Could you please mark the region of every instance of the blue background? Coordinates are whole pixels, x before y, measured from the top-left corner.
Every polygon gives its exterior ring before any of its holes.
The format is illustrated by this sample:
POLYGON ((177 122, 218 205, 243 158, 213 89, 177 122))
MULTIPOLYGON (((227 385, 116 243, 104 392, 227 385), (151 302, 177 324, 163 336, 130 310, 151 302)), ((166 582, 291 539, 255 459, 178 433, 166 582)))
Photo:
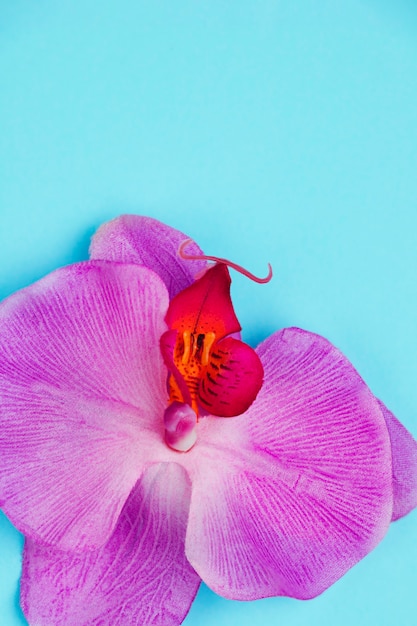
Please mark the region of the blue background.
MULTIPOLYGON (((237 276, 232 291, 246 339, 254 344, 279 327, 297 325, 327 336, 350 357, 366 381, 413 433, 417 436, 417 9, 414 0, 330 0, 232 1, 42 0, 1 1, 0 10, 0 299, 59 266, 86 258, 90 235, 100 223, 125 211, 157 217, 193 236, 208 253, 226 256, 262 275, 269 260, 276 271, 273 282, 261 288, 237 276)), ((185 626, 275 624, 290 626, 339 625, 411 626, 417 623, 416 565, 417 561, 417 512, 394 524, 380 546, 321 597, 307 603, 281 598, 245 603, 225 601, 203 586, 185 622, 185 626)), ((0 624, 17 626, 25 623, 17 604, 22 538, 2 515, 0 530, 0 624)))

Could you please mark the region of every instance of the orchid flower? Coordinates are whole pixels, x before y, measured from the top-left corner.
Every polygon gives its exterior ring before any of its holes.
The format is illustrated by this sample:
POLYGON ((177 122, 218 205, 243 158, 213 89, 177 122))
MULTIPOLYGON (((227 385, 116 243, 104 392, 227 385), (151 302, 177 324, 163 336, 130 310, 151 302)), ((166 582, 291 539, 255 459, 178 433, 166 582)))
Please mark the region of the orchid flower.
POLYGON ((417 442, 381 402, 377 400, 346 357, 323 337, 293 327, 276 332, 254 350, 239 340, 240 327, 229 296, 230 276, 224 258, 210 265, 200 249, 183 234, 150 218, 125 215, 102 226, 92 240, 90 261, 63 267, 0 304, 0 503, 10 519, 25 536, 20 602, 29 623, 44 626, 130 625, 177 626, 184 620, 201 581, 228 599, 249 600, 280 594, 307 600, 323 592, 379 543, 391 522, 417 506, 417 442))

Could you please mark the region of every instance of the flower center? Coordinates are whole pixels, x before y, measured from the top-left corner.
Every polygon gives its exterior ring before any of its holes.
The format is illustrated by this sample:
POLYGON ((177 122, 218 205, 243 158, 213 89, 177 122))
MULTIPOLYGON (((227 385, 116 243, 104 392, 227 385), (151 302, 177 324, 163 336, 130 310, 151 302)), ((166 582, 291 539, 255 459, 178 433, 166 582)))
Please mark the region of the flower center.
MULTIPOLYGON (((179 451, 189 450, 196 441, 195 429, 199 418, 206 414, 219 417, 235 417, 245 412, 255 399, 263 382, 263 367, 253 348, 230 336, 240 331, 241 327, 234 311, 230 296, 230 277, 227 265, 231 266, 257 282, 268 282, 272 276, 271 267, 266 279, 258 279, 245 270, 226 260, 200 255, 199 259, 215 261, 215 265, 211 266, 188 287, 174 297, 170 303, 165 319, 169 329, 161 337, 160 344, 162 355, 169 372, 168 381, 168 405, 164 417, 166 442, 172 448, 179 451)), ((197 259, 183 253, 185 242, 180 247, 179 254, 182 258, 197 259)))
MULTIPOLYGON (((173 360, 176 367, 189 391, 191 398, 191 405, 198 419, 199 411, 197 399, 199 395, 199 386, 209 362, 210 358, 211 349, 215 341, 216 336, 214 332, 210 331, 206 333, 196 333, 188 331, 178 334, 173 356, 173 360)), ((184 402, 185 399, 175 378, 171 373, 168 380, 169 402, 184 402)))

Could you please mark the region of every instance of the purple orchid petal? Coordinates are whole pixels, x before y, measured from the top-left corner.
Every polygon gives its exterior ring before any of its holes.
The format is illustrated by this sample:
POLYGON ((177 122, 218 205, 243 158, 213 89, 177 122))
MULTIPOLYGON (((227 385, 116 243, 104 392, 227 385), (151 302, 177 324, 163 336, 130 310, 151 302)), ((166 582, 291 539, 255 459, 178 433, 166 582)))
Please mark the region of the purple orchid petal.
MULTIPOLYGON (((193 261, 181 259, 177 254, 180 244, 188 237, 182 233, 152 218, 133 215, 123 215, 102 225, 93 237, 90 248, 90 255, 92 259, 98 259, 143 265, 154 271, 162 278, 168 289, 171 298, 191 284, 198 273, 204 270, 207 266, 206 261, 193 261)), ((193 255, 203 254, 201 250, 193 241, 187 247, 187 253, 193 255)))
POLYGON ((396 520, 407 514, 417 506, 417 442, 407 430, 387 408, 380 400, 379 404, 386 422, 391 442, 394 502, 392 519, 396 520))
POLYGON ((153 272, 138 266, 99 262, 87 262, 60 269, 0 304, 0 499, 5 512, 21 532, 38 540, 64 548, 99 547, 108 539, 130 492, 147 463, 165 459, 163 414, 166 404, 166 372, 159 349, 159 337, 166 327, 164 321, 168 300, 165 286, 153 272))
POLYGON ((287 329, 271 336, 257 350, 265 370, 264 384, 255 402, 243 416, 226 420, 206 417, 202 425, 207 431, 204 444, 198 444, 188 453, 193 489, 185 551, 191 563, 202 578, 214 591, 229 598, 247 600, 274 595, 285 595, 305 599, 320 594, 377 545, 384 535, 391 520, 392 508, 391 453, 387 428, 377 401, 348 360, 324 338, 298 329, 287 329))
POLYGON ((185 471, 175 463, 164 463, 153 466, 147 470, 132 492, 123 510, 113 535, 104 547, 96 551, 79 554, 59 552, 55 549, 27 540, 25 545, 21 586, 21 600, 24 613, 31 624, 62 626, 87 626, 103 624, 114 626, 178 626, 183 621, 197 592, 200 579, 184 556, 184 542, 191 487, 185 471))

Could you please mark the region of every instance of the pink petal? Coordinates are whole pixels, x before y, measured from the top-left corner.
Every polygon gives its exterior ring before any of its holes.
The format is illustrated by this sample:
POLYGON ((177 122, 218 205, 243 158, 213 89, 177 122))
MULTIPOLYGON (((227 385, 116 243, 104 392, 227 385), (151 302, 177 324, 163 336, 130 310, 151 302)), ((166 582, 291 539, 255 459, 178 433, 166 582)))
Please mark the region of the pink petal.
POLYGON ((27 539, 25 546, 21 590, 21 600, 24 613, 31 624, 62 626, 90 626, 94 625, 129 626, 178 626, 184 619, 196 594, 200 580, 184 556, 184 541, 190 494, 190 484, 184 469, 173 463, 164 463, 150 467, 135 487, 124 508, 112 537, 104 547, 96 551, 77 554, 60 552, 27 539))
POLYGON ((202 377, 199 388, 199 399, 206 410, 214 415, 224 417, 238 416, 248 409, 255 399, 262 385, 264 372, 259 357, 251 347, 241 341, 228 336, 219 342, 215 343, 211 352, 209 364, 202 377))
MULTIPOLYGON (((181 259, 177 254, 180 244, 188 237, 182 233, 152 218, 133 215, 123 215, 101 226, 93 237, 90 248, 90 254, 91 258, 143 265, 154 271, 162 278, 168 289, 171 298, 191 284, 197 274, 207 267, 207 263, 203 261, 193 261, 181 259)), ((202 254, 201 249, 193 242, 187 245, 187 254, 194 255, 202 254)))
POLYGON ((163 415, 165 407, 166 371, 160 354, 159 338, 165 327, 163 320, 167 306, 167 293, 164 285, 154 273, 138 266, 99 262, 87 262, 61 269, 3 302, 0 307, 0 495, 5 512, 20 531, 38 540, 71 549, 102 545, 110 535, 128 495, 147 463, 165 458, 163 415))
POLYGON ((407 514, 417 506, 417 442, 409 432, 386 407, 383 403, 379 401, 380 406, 387 425, 389 434, 391 441, 393 482, 394 502, 392 519, 396 520, 407 514))
POLYGON ((347 359, 325 339, 298 329, 288 329, 272 335, 257 349, 265 370, 265 382, 255 402, 243 416, 226 420, 206 418, 204 428, 213 435, 187 453, 193 489, 185 551, 191 563, 202 578, 214 591, 229 598, 246 600, 275 595, 285 595, 306 599, 320 594, 377 545, 386 532, 392 513, 391 456, 388 432, 377 401, 347 359), (210 421, 220 423, 215 432, 210 421))

